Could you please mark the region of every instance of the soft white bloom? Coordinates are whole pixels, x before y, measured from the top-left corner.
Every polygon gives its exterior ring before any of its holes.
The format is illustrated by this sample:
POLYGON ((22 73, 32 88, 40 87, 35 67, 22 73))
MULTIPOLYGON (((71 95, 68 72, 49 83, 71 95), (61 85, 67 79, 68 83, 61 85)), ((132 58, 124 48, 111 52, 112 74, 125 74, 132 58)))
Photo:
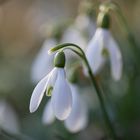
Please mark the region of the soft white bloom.
POLYGON ((75 23, 77 28, 81 30, 79 31, 82 31, 86 33, 88 33, 86 34, 90 37, 92 37, 95 32, 96 27, 95 22, 93 18, 91 18, 85 14, 80 14, 76 19, 75 23))
POLYGON ((65 30, 64 34, 63 34, 61 42, 63 43, 67 42, 65 43, 71 42, 69 43, 74 43, 78 45, 84 50, 85 50, 86 45, 87 47, 87 43, 88 37, 89 37, 94 34, 95 29, 95 25, 93 20, 92 22, 91 20, 88 16, 84 14, 80 14, 76 19, 74 23, 69 27, 65 30))
POLYGON ((116 42, 112 37, 110 31, 108 29, 98 28, 95 34, 89 43, 86 53, 87 58, 90 65, 94 74, 97 74, 100 70, 104 64, 107 58, 108 55, 109 57, 109 58, 111 65, 111 73, 114 80, 119 80, 121 78, 122 72, 122 58, 121 53, 118 46, 116 42))
POLYGON ((54 113, 58 119, 63 120, 65 120, 69 115, 71 111, 72 107, 72 97, 71 90, 65 78, 65 74, 64 69, 60 68, 59 67, 57 79, 52 93, 52 99, 51 99, 54 112, 54 113))
MULTIPOLYGON (((72 103, 72 110, 70 114, 67 119, 66 119, 64 123, 66 128, 71 132, 74 133, 78 132, 82 130, 87 126, 88 122, 88 112, 86 104, 82 98, 79 94, 78 92, 79 92, 77 87, 74 85, 69 86, 71 87, 72 95, 73 102, 72 103)), ((44 125, 45 124, 48 125, 54 122, 55 118, 55 117, 51 103, 51 101, 49 100, 45 107, 42 120, 44 125)))
POLYGON ((45 42, 44 42, 42 47, 34 61, 32 65, 31 72, 31 78, 34 83, 36 83, 41 80, 44 76, 50 72, 53 67, 53 61, 54 55, 48 55, 47 53, 50 48, 55 46, 57 43, 58 42, 54 39, 47 39, 49 40, 45 40, 45 42))
POLYGON ((47 124, 45 125, 53 123, 55 119, 55 117, 52 106, 51 101, 52 100, 49 100, 45 107, 43 114, 42 120, 43 124, 47 124))
POLYGON ((65 73, 64 68, 55 67, 52 71, 39 82, 35 88, 32 94, 30 102, 30 112, 32 112, 36 111, 39 106, 41 101, 43 97, 45 92, 49 93, 51 89, 52 92, 51 103, 53 111, 56 117, 60 120, 65 120, 69 115, 71 111, 72 105, 72 96, 70 88, 67 81, 65 77, 65 73))
POLYGON ((74 133, 78 132, 82 130, 87 126, 88 122, 88 114, 86 105, 84 101, 79 94, 78 91, 77 87, 75 85, 71 85, 72 95, 73 99, 72 110, 69 116, 65 121, 65 125, 68 130, 73 133, 74 133))
POLYGON ((4 130, 9 132, 15 134, 19 133, 19 128, 20 130, 18 118, 16 113, 12 107, 4 100, 0 100, 0 128, 4 129, 4 130))
POLYGON ((61 42, 64 43, 70 43, 68 42, 73 43, 74 43, 78 45, 83 49, 84 49, 87 44, 87 40, 86 39, 82 34, 80 31, 81 30, 77 30, 79 29, 73 25, 72 25, 65 30, 63 35, 62 38, 61 42))

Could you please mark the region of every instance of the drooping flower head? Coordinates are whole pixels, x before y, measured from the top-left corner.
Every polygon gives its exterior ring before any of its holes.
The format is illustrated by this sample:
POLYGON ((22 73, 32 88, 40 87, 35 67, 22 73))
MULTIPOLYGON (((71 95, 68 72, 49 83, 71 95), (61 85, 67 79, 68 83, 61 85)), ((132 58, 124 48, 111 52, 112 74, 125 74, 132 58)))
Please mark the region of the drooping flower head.
POLYGON ((108 14, 109 13, 100 12, 97 21, 98 27, 95 33, 95 34, 89 43, 88 46, 86 53, 87 58, 90 65, 94 74, 100 73, 99 72, 100 70, 103 66, 107 58, 109 58, 111 65, 111 74, 114 80, 118 80, 121 78, 122 72, 122 58, 120 50, 116 42, 113 38, 109 30, 110 24, 110 18, 108 14))
MULTIPOLYGON (((71 73, 69 73, 69 77, 70 85, 69 83, 72 93, 72 110, 70 114, 66 120, 65 120, 64 124, 68 131, 70 131, 72 133, 76 133, 82 130, 87 126, 88 122, 88 112, 87 105, 85 100, 83 100, 82 96, 80 94, 78 87, 76 83, 77 83, 79 78, 77 77, 79 76, 78 73, 79 72, 77 68, 76 66, 76 68, 72 68, 71 73)), ((45 107, 43 114, 42 121, 44 125, 48 125, 54 122, 55 118, 55 116, 51 103, 51 101, 49 100, 45 107)))
POLYGON ((71 90, 66 79, 65 70, 64 71, 65 63, 65 56, 64 52, 58 52, 55 56, 54 62, 55 66, 55 68, 38 83, 33 92, 31 97, 30 104, 30 112, 32 112, 36 111, 39 106, 44 95, 45 92, 48 96, 52 95, 50 103, 52 107, 54 113, 57 119, 58 118, 60 120, 65 120, 69 115, 71 111, 72 107, 72 97, 71 90))

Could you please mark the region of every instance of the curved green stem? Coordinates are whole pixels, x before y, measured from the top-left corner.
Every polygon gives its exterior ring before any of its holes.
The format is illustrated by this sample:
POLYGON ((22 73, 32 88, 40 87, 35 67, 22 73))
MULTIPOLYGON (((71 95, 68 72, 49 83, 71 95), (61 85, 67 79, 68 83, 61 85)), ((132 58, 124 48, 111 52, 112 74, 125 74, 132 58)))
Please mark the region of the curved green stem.
POLYGON ((64 43, 66 44, 59 45, 49 50, 50 53, 53 52, 60 50, 70 49, 71 50, 81 57, 82 58, 84 62, 87 67, 89 75, 91 79, 91 81, 93 85, 94 86, 99 100, 103 115, 104 115, 104 117, 106 124, 107 125, 109 130, 109 134, 112 138, 113 140, 117 140, 117 135, 116 137, 115 131, 110 119, 106 109, 104 100, 102 95, 102 91, 99 86, 93 74, 90 66, 87 59, 85 54, 84 52, 78 45, 70 43, 64 43))
POLYGON ((50 54, 54 52, 59 50, 59 51, 63 50, 62 51, 66 49, 70 49, 71 50, 81 57, 82 58, 84 53, 82 49, 77 45, 72 43, 66 43, 58 45, 55 47, 50 49, 48 52, 50 54))

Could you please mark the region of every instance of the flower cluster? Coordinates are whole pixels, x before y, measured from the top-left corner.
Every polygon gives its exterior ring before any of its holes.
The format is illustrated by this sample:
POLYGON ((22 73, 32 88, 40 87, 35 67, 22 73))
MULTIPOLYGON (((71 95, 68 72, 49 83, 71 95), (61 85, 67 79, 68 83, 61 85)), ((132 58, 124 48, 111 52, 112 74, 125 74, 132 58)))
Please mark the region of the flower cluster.
MULTIPOLYGON (((31 97, 30 104, 30 112, 35 112, 38 108, 43 98, 44 94, 51 97, 45 107, 43 115, 43 124, 51 124, 56 118, 60 120, 64 120, 64 123, 67 129, 71 132, 77 132, 83 129, 87 126, 88 120, 87 115, 88 117, 87 109, 86 105, 80 95, 79 97, 77 88, 75 84, 69 84, 66 78, 65 67, 65 55, 62 48, 66 45, 62 46, 58 49, 62 50, 56 53, 54 60, 54 64, 55 66, 52 71, 48 74, 48 70, 43 79, 39 82, 35 88, 31 97)), ((94 80, 93 74, 98 74, 108 58, 109 58, 111 65, 111 74, 114 80, 120 80, 122 73, 122 58, 120 50, 116 42, 113 38, 110 32, 110 17, 108 13, 101 11, 99 14, 97 21, 98 26, 96 31, 93 37, 87 46, 85 54, 84 55, 84 51, 83 46, 86 46, 85 40, 78 30, 74 30, 74 28, 70 27, 64 32, 64 36, 61 37, 64 42, 71 39, 72 42, 78 42, 82 44, 81 48, 73 43, 73 47, 78 47, 75 49, 68 47, 72 50, 78 54, 84 60, 86 65, 88 69, 89 74, 92 78, 90 79, 94 80), (76 49, 80 49, 81 53, 76 51, 76 49)), ((83 20, 87 22, 83 24, 82 29, 86 29, 90 22, 87 17, 82 15, 83 16, 78 17, 76 21, 75 25, 78 24, 78 19, 83 17, 83 20)), ((40 59, 40 61, 36 61, 34 65, 35 69, 41 68, 37 66, 42 63, 43 68, 41 69, 45 70, 44 66, 45 62, 49 63, 50 59, 43 61, 43 64, 40 59)), ((102 106, 104 104, 102 98, 100 101, 102 106)), ((51 44, 56 43, 54 40, 51 44)), ((70 44, 69 42, 65 45, 70 44)), ((39 57, 41 58, 41 53, 39 57)), ((87 71, 84 72, 87 74, 87 71)), ((102 112, 106 113, 105 111, 102 112)), ((96 91, 99 92, 99 90, 96 91)), ((107 116, 107 114, 104 115, 107 116)), ((45 54, 44 57, 45 59, 45 54)))

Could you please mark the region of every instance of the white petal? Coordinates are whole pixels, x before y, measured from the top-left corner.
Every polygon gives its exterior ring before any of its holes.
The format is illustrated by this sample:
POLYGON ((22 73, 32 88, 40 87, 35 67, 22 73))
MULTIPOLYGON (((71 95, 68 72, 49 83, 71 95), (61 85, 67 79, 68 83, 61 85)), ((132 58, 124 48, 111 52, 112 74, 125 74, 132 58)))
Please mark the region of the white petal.
POLYGON ((65 74, 64 69, 60 68, 59 68, 58 72, 58 76, 53 90, 52 97, 51 101, 52 101, 53 108, 55 116, 60 120, 65 120, 69 115, 71 111, 72 105, 72 96, 70 88, 65 78, 65 74))
POLYGON ((58 68, 55 67, 50 73, 48 79, 46 87, 47 85, 47 89, 54 86, 57 78, 58 68))
POLYGON ((75 23, 78 28, 82 31, 87 30, 89 27, 90 21, 89 17, 85 14, 80 14, 76 19, 75 23))
POLYGON ((57 44, 55 40, 53 39, 49 39, 51 40, 46 40, 43 44, 43 45, 37 56, 33 62, 31 70, 31 78, 34 83, 37 83, 39 81, 46 75, 50 72, 53 67, 53 61, 54 55, 48 55, 48 53, 47 53, 49 49, 57 44))
POLYGON ((81 47, 83 49, 84 49, 87 43, 86 39, 84 37, 76 27, 72 26, 70 26, 64 33, 64 34, 61 41, 62 43, 66 43, 64 42, 69 43, 67 42, 75 43, 81 47))
POLYGON ((35 88, 32 94, 30 102, 30 107, 29 108, 31 113, 36 111, 39 106, 42 99, 45 91, 46 89, 46 85, 48 78, 49 75, 48 75, 40 81, 35 88))
POLYGON ((99 28, 97 29, 100 35, 99 36, 101 42, 102 42, 104 47, 108 46, 108 42, 110 37, 110 31, 107 29, 101 28, 99 28))
POLYGON ((72 106, 72 110, 69 116, 65 121, 65 125, 67 129, 71 132, 75 133, 80 131, 84 129, 87 126, 88 120, 87 108, 86 107, 83 100, 81 98, 78 93, 78 91, 76 87, 71 86, 72 92, 73 102, 72 106))
POLYGON ((45 107, 43 114, 43 119, 42 117, 43 124, 50 124, 54 122, 55 118, 55 117, 52 107, 51 100, 49 100, 45 107))
POLYGON ((11 132, 9 133, 15 134, 19 133, 20 129, 19 122, 17 115, 15 111, 12 107, 12 106, 8 104, 5 100, 0 100, 0 127, 6 131, 11 132))
POLYGON ((80 29, 81 33, 82 35, 82 33, 86 33, 88 35, 86 36, 92 37, 95 32, 96 27, 94 19, 92 17, 92 21, 90 17, 85 14, 80 14, 76 19, 75 23, 77 28, 80 29))
POLYGON ((121 53, 117 44, 114 39, 110 36, 109 44, 108 48, 110 56, 111 66, 111 72, 112 76, 114 79, 115 80, 119 80, 121 78, 122 72, 122 62, 123 64, 122 59, 121 53))
POLYGON ((91 41, 90 41, 88 46, 87 48, 86 55, 89 63, 91 67, 94 74, 97 74, 99 72, 103 65, 105 61, 105 59, 103 55, 102 56, 102 52, 104 45, 104 35, 102 34, 102 30, 98 29, 97 30, 91 41))

